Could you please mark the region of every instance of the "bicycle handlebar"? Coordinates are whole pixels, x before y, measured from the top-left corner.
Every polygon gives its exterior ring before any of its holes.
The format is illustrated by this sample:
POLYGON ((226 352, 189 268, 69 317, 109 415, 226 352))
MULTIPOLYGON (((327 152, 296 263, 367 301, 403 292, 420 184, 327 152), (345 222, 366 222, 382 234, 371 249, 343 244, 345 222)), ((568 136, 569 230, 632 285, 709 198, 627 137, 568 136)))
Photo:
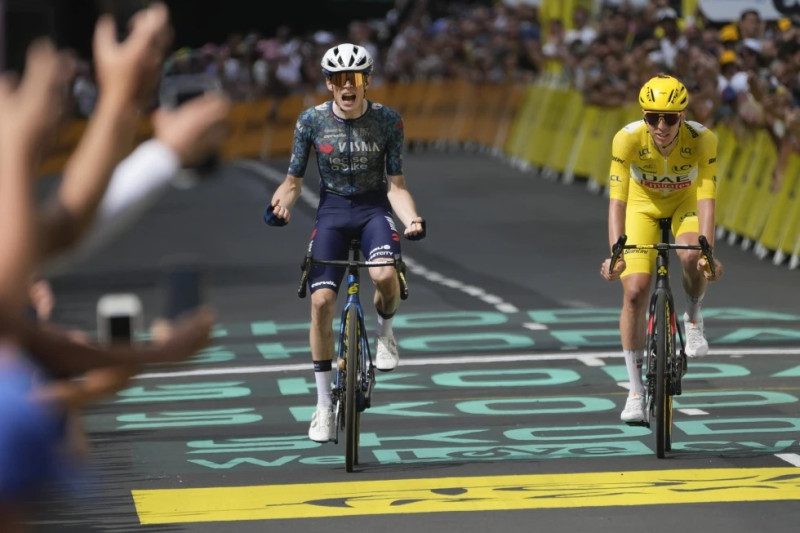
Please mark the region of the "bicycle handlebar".
POLYGON ((627 239, 627 235, 623 234, 612 247, 612 255, 609 267, 609 274, 613 272, 615 266, 618 261, 620 256, 625 249, 652 249, 661 251, 668 250, 688 249, 701 251, 701 255, 706 261, 706 270, 715 276, 715 266, 713 258, 713 249, 704 235, 699 235, 698 239, 699 245, 693 245, 669 243, 641 244, 626 244, 627 239))
POLYGON ((352 268, 359 268, 363 267, 368 268, 376 267, 393 266, 396 268, 400 286, 402 301, 408 298, 408 288, 405 276, 406 269, 405 264, 400 258, 396 258, 389 261, 371 261, 343 260, 327 260, 315 259, 309 255, 306 255, 301 265, 301 269, 302 273, 297 292, 299 298, 304 298, 307 293, 307 283, 310 270, 313 265, 321 265, 338 266, 352 268))
MULTIPOLYGON (((288 221, 279 217, 274 214, 274 207, 271 202, 266 208, 263 217, 264 222, 268 225, 276 227, 281 227, 287 225, 288 221)), ((423 239, 426 235, 426 223, 425 219, 421 219, 422 231, 418 234, 407 236, 405 236, 406 239, 412 241, 417 241, 423 239)))

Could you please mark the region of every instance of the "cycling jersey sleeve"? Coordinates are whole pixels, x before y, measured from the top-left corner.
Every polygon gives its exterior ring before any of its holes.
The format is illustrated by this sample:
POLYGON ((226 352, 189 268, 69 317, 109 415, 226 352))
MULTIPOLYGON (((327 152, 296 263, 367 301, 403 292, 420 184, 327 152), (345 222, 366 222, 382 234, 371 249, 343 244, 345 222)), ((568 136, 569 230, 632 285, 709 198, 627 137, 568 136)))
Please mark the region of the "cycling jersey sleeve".
POLYGON ((716 195, 717 167, 717 136, 710 130, 705 130, 698 147, 698 163, 697 196, 697 200, 708 199, 715 199, 716 195))
POLYGON ((612 147, 611 164, 609 174, 609 198, 627 202, 630 179, 630 166, 631 160, 627 152, 627 148, 630 144, 627 139, 629 135, 625 130, 620 130, 615 136, 612 143, 612 147))
POLYGON ((289 165, 288 174, 297 177, 304 177, 307 167, 309 159, 310 149, 312 145, 313 133, 312 122, 310 117, 311 109, 300 114, 295 126, 294 137, 291 157, 289 165))

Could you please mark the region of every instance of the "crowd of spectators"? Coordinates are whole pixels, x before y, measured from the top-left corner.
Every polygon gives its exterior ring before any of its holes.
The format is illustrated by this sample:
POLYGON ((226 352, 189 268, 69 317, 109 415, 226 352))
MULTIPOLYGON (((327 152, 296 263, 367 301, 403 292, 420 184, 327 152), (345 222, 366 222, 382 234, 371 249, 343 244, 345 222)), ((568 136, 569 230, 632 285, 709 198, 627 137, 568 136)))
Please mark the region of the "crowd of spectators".
MULTIPOLYGON (((325 90, 318 59, 334 42, 353 42, 368 48, 377 61, 373 83, 451 78, 494 83, 545 81, 580 90, 588 105, 617 106, 634 102, 642 82, 658 72, 668 72, 680 78, 692 92, 688 117, 711 127, 723 122, 738 132, 762 126, 770 132, 785 161, 790 152, 800 150, 800 26, 794 19, 762 20, 757 10, 745 10, 727 24, 714 23, 699 12, 679 15, 668 0, 654 0, 645 5, 605 2, 596 13, 578 3, 569 22, 562 19, 542 20, 536 7, 523 2, 513 5, 499 1, 447 2, 420 0, 400 2, 383 19, 354 20, 341 31, 311 31, 301 35, 282 25, 271 36, 253 32, 230 35, 224 43, 210 43, 195 49, 179 48, 167 62, 166 75, 203 74, 215 78, 235 101, 280 96, 293 92, 325 90)), ((85 64, 74 86, 80 113, 89 113, 93 92, 90 67, 85 64)))

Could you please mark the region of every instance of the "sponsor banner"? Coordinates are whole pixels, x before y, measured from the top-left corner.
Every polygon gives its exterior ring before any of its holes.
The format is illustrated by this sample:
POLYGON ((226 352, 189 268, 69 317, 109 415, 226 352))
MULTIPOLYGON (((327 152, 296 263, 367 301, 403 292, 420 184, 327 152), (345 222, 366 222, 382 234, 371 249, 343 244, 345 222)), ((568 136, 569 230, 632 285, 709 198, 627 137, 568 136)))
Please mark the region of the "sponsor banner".
POLYGON ((756 9, 763 20, 775 20, 795 13, 800 15, 800 2, 793 0, 699 0, 699 7, 705 16, 714 22, 731 22, 738 21, 741 13, 749 9, 756 9))

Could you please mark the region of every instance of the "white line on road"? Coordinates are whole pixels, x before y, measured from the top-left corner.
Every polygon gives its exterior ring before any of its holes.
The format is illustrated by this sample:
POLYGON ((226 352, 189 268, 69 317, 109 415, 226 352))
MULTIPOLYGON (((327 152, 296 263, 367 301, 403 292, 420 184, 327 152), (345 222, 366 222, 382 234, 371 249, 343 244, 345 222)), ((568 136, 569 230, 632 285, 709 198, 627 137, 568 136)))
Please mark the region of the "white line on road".
MULTIPOLYGON (((401 367, 460 364, 491 364, 512 362, 559 361, 579 361, 588 365, 586 359, 602 360, 612 358, 623 359, 620 351, 606 351, 604 352, 544 352, 540 353, 503 355, 497 354, 486 354, 463 356, 435 357, 420 358, 410 357, 402 359, 401 367)), ((290 371, 304 371, 310 368, 310 359, 308 363, 288 364, 281 364, 235 367, 224 367, 166 372, 150 372, 137 375, 137 379, 148 379, 216 375, 227 375, 261 373, 276 373, 290 371)), ((800 355, 800 348, 737 348, 733 349, 718 349, 710 353, 706 360, 713 356, 760 355, 800 355)), ((627 383, 619 383, 620 387, 627 388, 627 383)))
POLYGON ((693 408, 688 408, 684 409, 678 409, 678 411, 684 414, 691 416, 704 416, 709 414, 709 413, 701 409, 693 408))
POLYGON ((800 454, 776 454, 776 457, 797 467, 800 467, 800 454))

